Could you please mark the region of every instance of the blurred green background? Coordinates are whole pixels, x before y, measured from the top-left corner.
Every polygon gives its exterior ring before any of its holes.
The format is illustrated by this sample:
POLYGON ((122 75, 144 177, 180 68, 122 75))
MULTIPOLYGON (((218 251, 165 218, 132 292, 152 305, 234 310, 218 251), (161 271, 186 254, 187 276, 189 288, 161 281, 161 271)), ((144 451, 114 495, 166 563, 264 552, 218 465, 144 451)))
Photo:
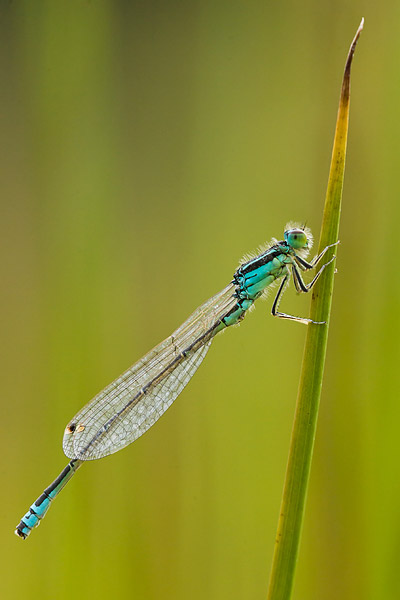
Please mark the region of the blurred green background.
MULTIPOLYGON (((293 599, 398 599, 398 557, 400 549, 399 318, 400 279, 395 272, 399 210, 400 90, 400 6, 398 2, 261 1, 33 2, 0 2, 1 233, 2 396, 0 594, 5 599, 124 598, 150 599, 262 599, 266 595, 306 328, 269 317, 270 302, 260 304, 241 326, 219 336, 192 382, 157 425, 133 445, 111 457, 84 465, 55 503, 41 527, 24 544, 12 531, 30 505, 67 463, 60 444, 65 425, 85 402, 179 325, 201 303, 228 283, 242 255, 281 233, 287 220, 306 221, 318 238, 342 75, 347 51, 362 16, 367 19, 353 65, 349 144, 333 310, 322 400, 309 495, 293 599)), ((291 313, 306 315, 310 301, 289 291, 281 305, 291 313)))

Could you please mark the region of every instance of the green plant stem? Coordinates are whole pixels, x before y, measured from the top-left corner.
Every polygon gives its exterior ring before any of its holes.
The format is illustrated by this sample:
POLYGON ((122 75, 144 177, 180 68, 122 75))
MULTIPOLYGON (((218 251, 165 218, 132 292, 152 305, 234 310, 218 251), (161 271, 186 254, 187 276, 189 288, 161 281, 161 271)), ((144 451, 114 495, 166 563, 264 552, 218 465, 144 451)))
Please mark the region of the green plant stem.
MULTIPOLYGON (((316 321, 326 321, 325 325, 312 324, 308 326, 294 422, 289 453, 288 463, 279 519, 267 600, 289 600, 292 592, 306 499, 321 391, 327 343, 334 277, 334 262, 315 285, 311 303, 311 318, 316 321)), ((362 20, 350 48, 345 67, 337 120, 319 247, 320 252, 326 245, 336 242, 338 238, 347 141, 350 94, 350 69, 357 41, 363 28, 364 19, 362 20)), ((327 260, 334 253, 330 250, 327 260)))

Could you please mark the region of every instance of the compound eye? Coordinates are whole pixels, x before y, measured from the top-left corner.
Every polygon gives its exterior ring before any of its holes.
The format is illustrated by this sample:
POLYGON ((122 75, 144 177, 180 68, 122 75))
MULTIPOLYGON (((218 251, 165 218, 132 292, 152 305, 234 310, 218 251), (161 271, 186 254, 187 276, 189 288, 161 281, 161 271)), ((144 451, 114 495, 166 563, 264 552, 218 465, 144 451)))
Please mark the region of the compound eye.
POLYGON ((304 231, 296 228, 297 229, 292 229, 285 232, 285 239, 288 245, 294 249, 299 249, 306 248, 308 243, 307 237, 304 231))

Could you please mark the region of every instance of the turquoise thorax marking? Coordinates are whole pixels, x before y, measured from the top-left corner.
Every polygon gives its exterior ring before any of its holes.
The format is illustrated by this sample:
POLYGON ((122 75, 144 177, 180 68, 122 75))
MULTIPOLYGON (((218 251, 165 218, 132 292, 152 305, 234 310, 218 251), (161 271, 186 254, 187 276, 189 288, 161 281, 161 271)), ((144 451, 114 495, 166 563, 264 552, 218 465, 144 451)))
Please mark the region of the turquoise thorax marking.
POLYGON ((243 319, 246 312, 267 287, 276 280, 288 274, 287 265, 292 263, 291 253, 293 255, 293 250, 285 240, 271 247, 264 253, 240 266, 235 273, 233 281, 236 285, 236 295, 238 299, 237 306, 232 312, 223 319, 225 326, 233 325, 239 322, 243 319))
POLYGON ((240 266, 236 272, 234 277, 234 281, 238 287, 237 292, 240 299, 244 298, 253 300, 257 299, 264 290, 267 287, 277 279, 287 274, 287 265, 293 261, 290 255, 294 251, 284 242, 280 242, 256 258, 240 266))

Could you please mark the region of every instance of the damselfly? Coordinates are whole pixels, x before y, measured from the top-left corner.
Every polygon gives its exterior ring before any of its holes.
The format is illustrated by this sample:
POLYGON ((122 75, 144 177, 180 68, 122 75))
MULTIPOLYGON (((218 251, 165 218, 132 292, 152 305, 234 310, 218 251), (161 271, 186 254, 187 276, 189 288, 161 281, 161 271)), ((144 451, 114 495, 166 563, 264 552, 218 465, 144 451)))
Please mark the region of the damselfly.
POLYGON ((215 335, 230 326, 241 322, 246 313, 271 285, 280 280, 280 284, 272 308, 272 315, 306 324, 312 323, 323 325, 306 318, 297 317, 278 311, 279 301, 286 286, 292 277, 296 291, 306 293, 311 289, 326 267, 334 260, 334 256, 320 268, 310 283, 306 284, 301 273, 315 268, 332 244, 326 247, 310 263, 305 260, 312 245, 312 235, 308 228, 288 224, 284 233, 284 241, 275 240, 256 256, 241 264, 235 273, 229 285, 202 305, 169 337, 162 342, 91 400, 69 423, 64 432, 63 449, 70 462, 56 479, 31 506, 17 527, 15 533, 24 540, 44 516, 53 500, 84 461, 97 459, 116 452, 134 441, 149 429, 165 412, 185 387, 203 360, 215 335))

